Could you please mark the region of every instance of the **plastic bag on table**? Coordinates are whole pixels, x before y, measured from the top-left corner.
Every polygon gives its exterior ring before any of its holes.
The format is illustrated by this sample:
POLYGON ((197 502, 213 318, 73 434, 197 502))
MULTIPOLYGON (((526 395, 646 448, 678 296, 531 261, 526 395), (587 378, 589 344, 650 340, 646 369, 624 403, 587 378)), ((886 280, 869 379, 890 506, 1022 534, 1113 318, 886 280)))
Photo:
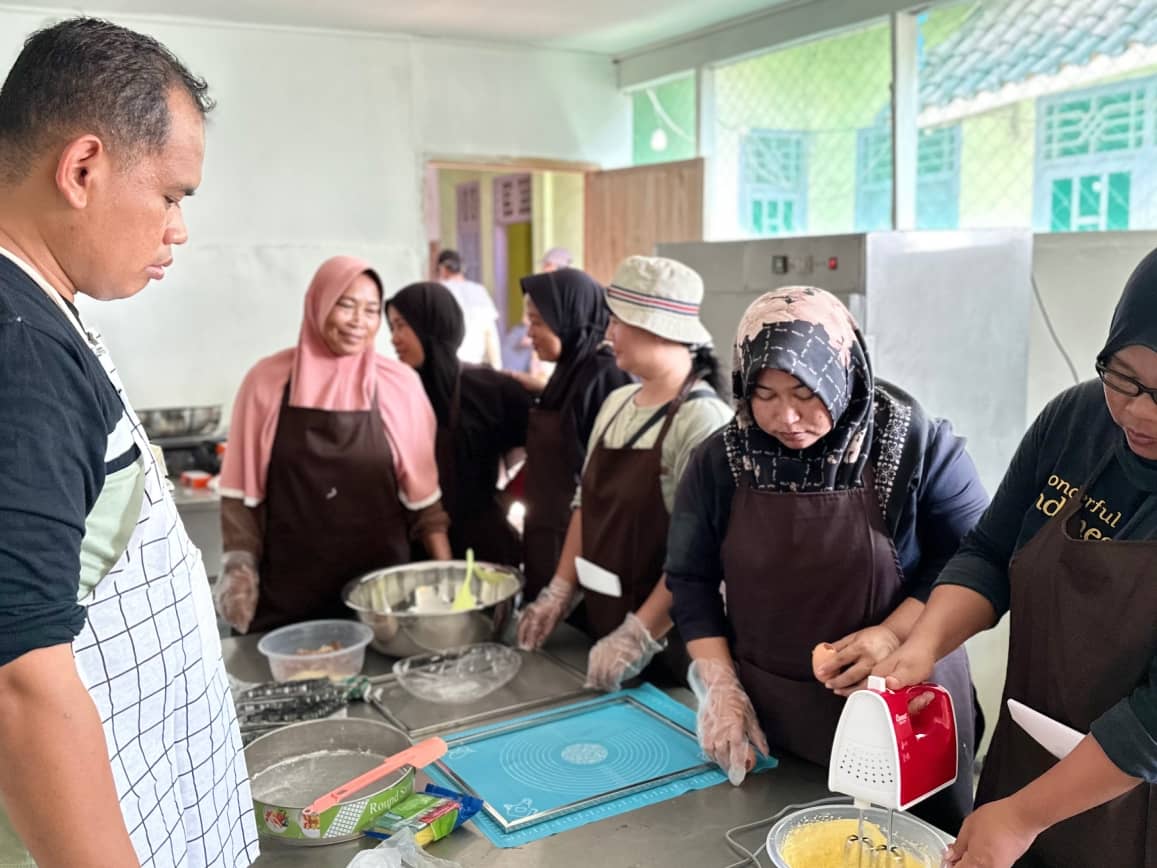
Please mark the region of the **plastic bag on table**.
POLYGON ((417 844, 412 830, 406 829, 382 842, 378 847, 359 853, 346 868, 463 868, 459 863, 440 859, 429 855, 417 844))

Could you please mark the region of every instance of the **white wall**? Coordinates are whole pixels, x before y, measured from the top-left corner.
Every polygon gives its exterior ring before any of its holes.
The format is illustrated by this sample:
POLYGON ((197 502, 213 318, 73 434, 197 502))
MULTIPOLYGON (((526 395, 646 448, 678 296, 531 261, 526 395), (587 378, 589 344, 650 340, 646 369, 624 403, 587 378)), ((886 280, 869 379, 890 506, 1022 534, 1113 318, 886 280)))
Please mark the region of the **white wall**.
MULTIPOLYGON (((424 276, 423 167, 427 156, 528 156, 620 166, 630 159, 630 105, 617 89, 612 61, 594 55, 383 36, 111 16, 119 23, 158 37, 208 82, 219 107, 209 118, 204 185, 185 210, 192 238, 165 279, 131 300, 109 304, 82 302, 82 315, 100 325, 137 407, 224 403, 228 414, 239 380, 257 359, 296 341, 304 292, 317 265, 330 254, 361 254, 377 265, 389 289, 424 276)), ((26 34, 50 22, 43 13, 0 6, 0 76, 6 73, 26 34)))
MULTIPOLYGON (((1082 380, 1095 376, 1094 362, 1107 337, 1113 310, 1129 275, 1142 258, 1157 246, 1157 232, 1134 232, 1037 235, 1034 242, 1034 273, 1045 306, 1061 341, 1071 358, 1082 380)), ((1073 383, 1072 377, 1038 310, 1034 305, 1030 335, 1028 414, 1032 420, 1050 399, 1073 383)))
POLYGON ((423 40, 414 42, 416 121, 423 151, 429 155, 450 156, 465 154, 587 160, 607 168, 628 166, 631 156, 630 100, 618 90, 613 63, 608 58, 587 54, 475 45, 439 40, 423 40))

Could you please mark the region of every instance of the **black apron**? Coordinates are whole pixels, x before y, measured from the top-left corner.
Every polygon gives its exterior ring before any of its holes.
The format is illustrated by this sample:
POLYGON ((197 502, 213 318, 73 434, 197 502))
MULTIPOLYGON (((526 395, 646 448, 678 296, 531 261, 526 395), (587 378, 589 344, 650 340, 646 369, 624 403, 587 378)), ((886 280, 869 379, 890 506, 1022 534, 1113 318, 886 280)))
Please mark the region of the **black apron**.
MULTIPOLYGON (((470 468, 461 467, 459 423, 461 410, 461 381, 460 377, 453 392, 448 424, 439 426, 436 434, 435 449, 444 508, 450 517, 449 540, 453 556, 459 559, 465 558, 467 549, 472 549, 477 560, 517 567, 521 561, 521 545, 516 532, 506 519, 505 510, 493 485, 486 492, 464 483, 471 481, 470 468)), ((490 455, 476 456, 488 467, 493 467, 500 456, 490 455)), ((416 553, 415 560, 426 559, 424 553, 416 553)))

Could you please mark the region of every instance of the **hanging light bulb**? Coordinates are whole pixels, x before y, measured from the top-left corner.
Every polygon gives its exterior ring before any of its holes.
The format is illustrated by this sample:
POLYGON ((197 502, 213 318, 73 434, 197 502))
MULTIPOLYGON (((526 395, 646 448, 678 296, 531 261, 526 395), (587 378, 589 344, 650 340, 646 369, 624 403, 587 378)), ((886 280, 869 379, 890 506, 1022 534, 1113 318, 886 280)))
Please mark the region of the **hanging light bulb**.
POLYGON ((652 151, 658 152, 662 152, 666 150, 668 146, 668 137, 666 133, 663 129, 659 128, 652 133, 650 140, 650 144, 652 151))

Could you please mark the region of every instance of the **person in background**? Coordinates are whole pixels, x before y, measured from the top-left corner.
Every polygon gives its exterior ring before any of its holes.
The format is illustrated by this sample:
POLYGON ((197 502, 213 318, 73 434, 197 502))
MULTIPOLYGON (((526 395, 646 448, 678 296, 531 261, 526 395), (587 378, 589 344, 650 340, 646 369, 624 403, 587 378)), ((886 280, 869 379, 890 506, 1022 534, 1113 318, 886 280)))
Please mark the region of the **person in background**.
POLYGON ((466 327, 466 335, 458 354, 463 362, 474 364, 487 364, 496 369, 502 368, 502 354, 498 331, 498 311, 488 290, 481 284, 465 278, 460 255, 455 250, 445 249, 437 256, 437 278, 452 294, 462 308, 466 327))
POLYGON ((1095 368, 1099 377, 1066 390, 1048 404, 1025 435, 988 510, 940 575, 925 609, 900 649, 874 669, 894 687, 921 682, 939 659, 1010 612, 1010 647, 1001 713, 980 777, 976 811, 967 819, 945 862, 958 868, 1068 868, 1122 865, 1157 868, 1157 523, 1157 254, 1154 250, 1138 266, 1125 286, 1095 368), (1006 701, 1015 700, 1085 735, 1060 762, 1011 720, 1006 701))
POLYGON ((585 272, 569 268, 525 277, 521 281, 535 351, 543 360, 558 363, 530 414, 524 484, 525 517, 523 543, 526 599, 533 599, 549 583, 558 564, 569 523, 573 496, 580 477, 595 419, 607 395, 631 380, 616 364, 614 354, 604 340, 609 318, 602 286, 585 272))
POLYGON ((386 305, 392 342, 399 359, 418 372, 437 419, 436 453, 443 503, 450 517, 450 543, 454 558, 462 558, 470 548, 478 559, 517 567, 521 562, 521 542, 506 518, 507 509, 500 501, 496 482, 508 456, 525 445, 532 397, 513 379, 488 367, 463 364, 456 356, 465 331, 461 308, 447 289, 439 283, 416 283, 399 290, 386 305))
MULTIPOLYGON (((737 329, 732 376, 736 418, 702 444, 683 475, 672 516, 666 568, 676 624, 693 660, 689 677, 700 698, 698 719, 700 744, 738 784, 755 756, 749 750, 781 749, 826 768, 845 696, 908 636, 936 577, 988 503, 975 466, 949 422, 929 418, 914 399, 896 387, 875 379, 862 337, 849 311, 834 295, 814 287, 787 287, 761 296, 748 308, 737 329), (813 669, 813 649, 822 642, 835 644, 829 661, 813 669)), ((914 807, 913 813, 951 833, 971 808, 973 754, 981 729, 966 655, 962 648, 931 673, 953 696, 960 746, 957 784, 914 807)))
POLYGON ((573 257, 571 253, 567 248, 561 247, 553 247, 546 252, 541 260, 539 269, 540 273, 549 273, 564 268, 569 268, 573 266, 573 257))
POLYGON ((432 558, 449 559, 448 518, 442 506, 434 448, 436 420, 417 373, 404 364, 379 355, 373 346, 382 321, 381 279, 365 260, 339 255, 321 264, 306 294, 298 344, 258 362, 245 377, 237 396, 220 479, 223 561, 214 596, 223 619, 238 631, 265 630, 304 620, 348 615, 339 595, 345 583, 371 570, 410 562, 411 541, 421 541, 432 558))
POLYGON ((589 589, 583 591, 587 626, 596 643, 588 658, 587 685, 610 691, 645 670, 656 655, 661 655, 645 674, 649 680, 671 684, 683 682, 688 663, 683 643, 674 635, 661 644, 671 629, 671 595, 663 579, 669 519, 678 482, 694 448, 731 418, 731 407, 718 396, 724 382, 707 331, 698 318, 704 290, 700 275, 678 262, 662 258, 634 256, 622 262, 605 294, 612 318, 607 332, 618 366, 641 381, 613 391, 600 408, 588 445, 586 462, 561 558, 551 582, 525 610, 519 622, 519 643, 526 649, 539 648, 567 613, 578 590, 577 556, 619 576, 623 592, 618 598, 589 589))
MULTIPOLYGON (((13 868, 248 866, 259 854, 249 782, 202 558, 186 533, 159 462, 134 411, 99 333, 83 323, 76 304, 82 294, 100 302, 133 296, 166 273, 177 247, 189 240, 182 209, 202 179, 205 116, 212 107, 206 85, 155 39, 98 19, 71 18, 30 35, 0 89, 0 800, 0 864, 13 868)), ((141 334, 163 326, 140 321, 141 334)))

